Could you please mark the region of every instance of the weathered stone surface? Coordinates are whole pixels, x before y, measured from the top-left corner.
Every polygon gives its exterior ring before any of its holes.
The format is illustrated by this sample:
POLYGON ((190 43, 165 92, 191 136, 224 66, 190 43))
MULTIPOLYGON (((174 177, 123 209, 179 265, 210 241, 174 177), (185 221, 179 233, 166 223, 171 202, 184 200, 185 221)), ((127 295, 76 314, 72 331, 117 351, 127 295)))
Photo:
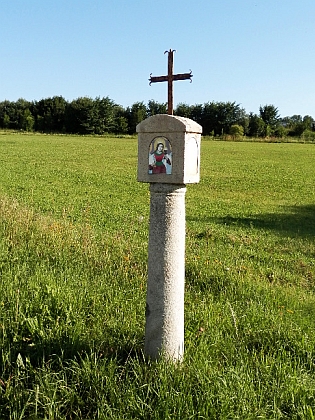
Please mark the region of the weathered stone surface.
POLYGON ((162 132, 167 133, 177 132, 202 133, 202 127, 194 121, 190 119, 178 116, 163 114, 159 114, 148 118, 143 121, 136 126, 137 133, 158 133, 162 132))
POLYGON ((148 280, 146 310, 145 354, 155 360, 161 355, 172 360, 181 360, 184 350, 184 287, 185 265, 185 198, 186 188, 181 185, 165 184, 150 184, 151 195, 150 216, 149 249, 148 272, 148 280))
POLYGON ((143 121, 137 126, 138 138, 138 181, 142 182, 155 183, 181 184, 196 183, 200 181, 200 147, 202 127, 192 120, 186 118, 163 114, 153 116, 143 121), (171 156, 171 173, 150 173, 149 166, 149 155, 153 155, 153 143, 159 139, 168 145, 168 155, 171 156))
POLYGON ((184 351, 184 288, 185 266, 185 202, 186 184, 199 182, 200 174, 200 146, 202 127, 190 119, 169 115, 156 115, 145 120, 137 126, 138 138, 138 181, 150 183, 150 222, 147 297, 146 306, 145 354, 155 360, 161 356, 171 360, 177 361, 182 359, 184 351))

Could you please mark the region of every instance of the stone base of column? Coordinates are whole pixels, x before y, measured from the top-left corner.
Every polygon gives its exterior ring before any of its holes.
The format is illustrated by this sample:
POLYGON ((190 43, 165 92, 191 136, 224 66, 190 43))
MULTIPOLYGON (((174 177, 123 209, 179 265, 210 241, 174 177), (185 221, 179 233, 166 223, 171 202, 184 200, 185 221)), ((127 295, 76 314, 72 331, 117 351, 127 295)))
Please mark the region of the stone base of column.
POLYGON ((149 243, 148 274, 147 299, 146 304, 145 355, 153 359, 161 357, 176 361, 182 359, 184 351, 184 290, 185 268, 185 197, 186 189, 185 185, 151 183, 150 188, 151 197, 150 204, 150 220, 149 243))

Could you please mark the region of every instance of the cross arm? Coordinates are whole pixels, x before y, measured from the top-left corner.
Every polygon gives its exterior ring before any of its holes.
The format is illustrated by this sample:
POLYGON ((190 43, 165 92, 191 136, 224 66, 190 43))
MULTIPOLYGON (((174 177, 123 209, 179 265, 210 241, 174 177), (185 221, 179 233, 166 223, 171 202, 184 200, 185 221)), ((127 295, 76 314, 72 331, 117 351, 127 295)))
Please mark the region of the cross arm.
MULTIPOLYGON (((171 78, 172 81, 183 80, 188 80, 192 81, 191 78, 193 77, 192 72, 188 73, 185 73, 172 75, 171 78)), ((149 84, 154 83, 161 82, 165 82, 169 81, 169 76, 151 76, 150 74, 149 84)))
POLYGON ((192 70, 190 73, 186 73, 178 74, 173 75, 173 79, 174 81, 179 80, 185 80, 190 79, 190 81, 192 81, 191 78, 193 77, 192 72, 192 70))
POLYGON ((151 86, 151 83, 162 82, 168 81, 168 76, 152 76, 150 75, 149 83, 151 86))

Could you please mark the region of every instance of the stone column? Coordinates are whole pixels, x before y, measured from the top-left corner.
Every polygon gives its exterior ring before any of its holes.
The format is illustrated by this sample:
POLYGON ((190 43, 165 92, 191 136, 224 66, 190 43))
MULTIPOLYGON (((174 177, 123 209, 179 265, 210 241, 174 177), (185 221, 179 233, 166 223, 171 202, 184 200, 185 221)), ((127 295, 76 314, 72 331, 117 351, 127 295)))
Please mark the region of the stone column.
POLYGON ((138 139, 138 181, 150 183, 151 200, 150 205, 150 221, 147 298, 146 305, 145 354, 152 359, 157 359, 161 356, 169 360, 179 361, 183 358, 184 348, 184 287, 185 265, 185 202, 186 184, 199 183, 200 175, 200 147, 202 127, 192 120, 178 116, 159 114, 148 118, 137 125, 138 139))
POLYGON ((186 189, 185 185, 156 183, 150 185, 151 200, 150 205, 149 257, 148 262, 148 279, 146 309, 145 354, 155 360, 160 356, 176 361, 182 358, 184 351, 184 288, 185 266, 185 197, 186 189))

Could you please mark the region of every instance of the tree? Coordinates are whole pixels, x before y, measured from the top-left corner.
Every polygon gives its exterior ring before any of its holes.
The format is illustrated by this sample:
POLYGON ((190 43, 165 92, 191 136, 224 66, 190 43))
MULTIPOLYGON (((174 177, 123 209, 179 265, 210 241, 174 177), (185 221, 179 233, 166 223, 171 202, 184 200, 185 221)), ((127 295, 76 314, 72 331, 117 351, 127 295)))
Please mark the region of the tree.
POLYGON ((278 125, 274 131, 274 133, 272 133, 276 136, 274 137, 282 138, 286 136, 287 134, 287 130, 284 126, 280 124, 281 125, 278 125))
POLYGON ((192 107, 184 103, 179 103, 175 109, 174 111, 174 115, 179 116, 181 116, 187 118, 191 118, 191 115, 192 107))
POLYGON ((265 105, 264 107, 260 106, 259 110, 260 114, 260 117, 263 121, 265 125, 265 136, 267 136, 272 133, 272 131, 276 129, 280 122, 280 118, 278 110, 275 106, 271 105, 265 105))
POLYGON ((2 125, 0 125, 4 128, 9 128, 10 124, 10 117, 6 114, 4 114, 2 122, 2 125))
POLYGON ((142 102, 137 102, 133 104, 131 108, 128 107, 127 110, 128 128, 129 134, 134 134, 136 131, 136 126, 147 117, 147 109, 144 103, 142 102))
POLYGON ((65 124, 66 112, 68 104, 66 100, 61 96, 55 96, 51 98, 42 99, 34 103, 32 107, 32 113, 34 117, 35 121, 35 130, 46 132, 61 132, 65 131, 65 124))
POLYGON ((14 129, 32 131, 34 124, 34 119, 30 110, 32 103, 20 97, 16 102, 4 101, 0 103, 0 127, 14 129))
POLYGON ((29 108, 25 109, 21 117, 20 128, 25 131, 33 131, 35 121, 33 115, 32 115, 30 110, 28 109, 29 108))
POLYGON ((94 114, 93 118, 94 118, 93 124, 94 130, 92 131, 96 134, 101 134, 113 132, 115 131, 115 103, 108 97, 101 98, 97 97, 94 102, 94 114))
POLYGON ((290 128, 291 128, 297 124, 302 122, 302 120, 303 120, 301 115, 295 115, 291 116, 288 116, 281 119, 280 121, 285 127, 290 128))
POLYGON ((302 137, 303 140, 311 141, 314 142, 315 140, 315 132, 309 129, 306 129, 303 133, 301 137, 302 137))
POLYGON ((242 125, 245 128, 246 115, 245 110, 240 107, 240 105, 233 102, 212 102, 204 104, 203 111, 200 123, 203 127, 203 132, 205 135, 209 135, 212 133, 215 135, 221 135, 225 133, 229 133, 230 127, 234 124, 242 125))
POLYGON ((3 128, 9 128, 12 115, 11 108, 12 110, 12 106, 10 101, 5 100, 5 101, 0 102, 0 127, 3 128))
POLYGON ((94 133, 95 127, 94 125, 95 121, 95 108, 93 99, 86 97, 81 97, 74 100, 68 105, 66 115, 66 124, 67 132, 74 133, 83 134, 87 134, 94 133))
POLYGON ((213 102, 209 102, 204 104, 203 109, 201 124, 203 128, 203 134, 206 135, 217 134, 220 129, 219 128, 217 122, 217 108, 215 103, 213 102))
POLYGON ((236 124, 234 124, 230 127, 229 134, 235 139, 243 136, 244 134, 244 127, 240 125, 236 124))
POLYGON ((249 115, 248 134, 249 136, 254 137, 263 137, 265 132, 265 124, 262 118, 260 117, 256 114, 250 113, 249 115))
MULTIPOLYGON (((125 133, 134 134, 139 123, 149 116, 166 113, 166 103, 160 103, 151 99, 146 106, 143 102, 136 102, 131 107, 123 108, 108 97, 94 99, 87 97, 80 97, 68 103, 62 96, 55 96, 50 98, 42 99, 36 102, 30 102, 22 98, 13 103, 7 100, 0 102, 0 128, 16 129, 30 131, 35 130, 45 132, 63 132, 83 134, 125 133)), ((188 105, 180 102, 175 109, 173 114, 191 119, 203 126, 203 135, 215 135, 230 134, 234 136, 246 134, 251 136, 258 137, 273 135, 279 137, 286 135, 303 136, 306 130, 315 131, 315 120, 310 116, 295 115, 280 119, 278 109, 272 105, 260 106, 258 115, 252 113, 248 114, 235 102, 210 102, 203 104, 188 105)), ((307 131, 306 136, 311 137, 307 131)))
POLYGON ((117 134, 124 134, 128 133, 128 120, 126 115, 126 111, 122 106, 116 105, 115 108, 115 125, 114 130, 113 132, 117 134))
POLYGON ((202 122, 203 114, 203 105, 201 104, 197 104, 190 107, 190 118, 199 124, 203 123, 202 122))
POLYGON ((65 131, 65 117, 66 111, 68 104, 66 100, 61 96, 54 96, 52 99, 52 107, 51 111, 52 119, 52 127, 53 131, 57 132, 61 132, 65 131))
POLYGON ((305 128, 305 130, 312 130, 312 129, 314 125, 315 121, 311 116, 307 115, 303 117, 303 124, 305 128))
POLYGON ((147 115, 148 117, 159 114, 166 114, 167 112, 167 104, 165 103, 159 103, 154 100, 150 100, 148 101, 147 110, 147 115))
POLYGON ((294 115, 289 117, 285 117, 281 120, 281 124, 287 129, 289 137, 290 136, 301 136, 304 132, 306 130, 312 130, 314 122, 314 120, 311 116, 307 115, 303 117, 300 115, 294 115))

